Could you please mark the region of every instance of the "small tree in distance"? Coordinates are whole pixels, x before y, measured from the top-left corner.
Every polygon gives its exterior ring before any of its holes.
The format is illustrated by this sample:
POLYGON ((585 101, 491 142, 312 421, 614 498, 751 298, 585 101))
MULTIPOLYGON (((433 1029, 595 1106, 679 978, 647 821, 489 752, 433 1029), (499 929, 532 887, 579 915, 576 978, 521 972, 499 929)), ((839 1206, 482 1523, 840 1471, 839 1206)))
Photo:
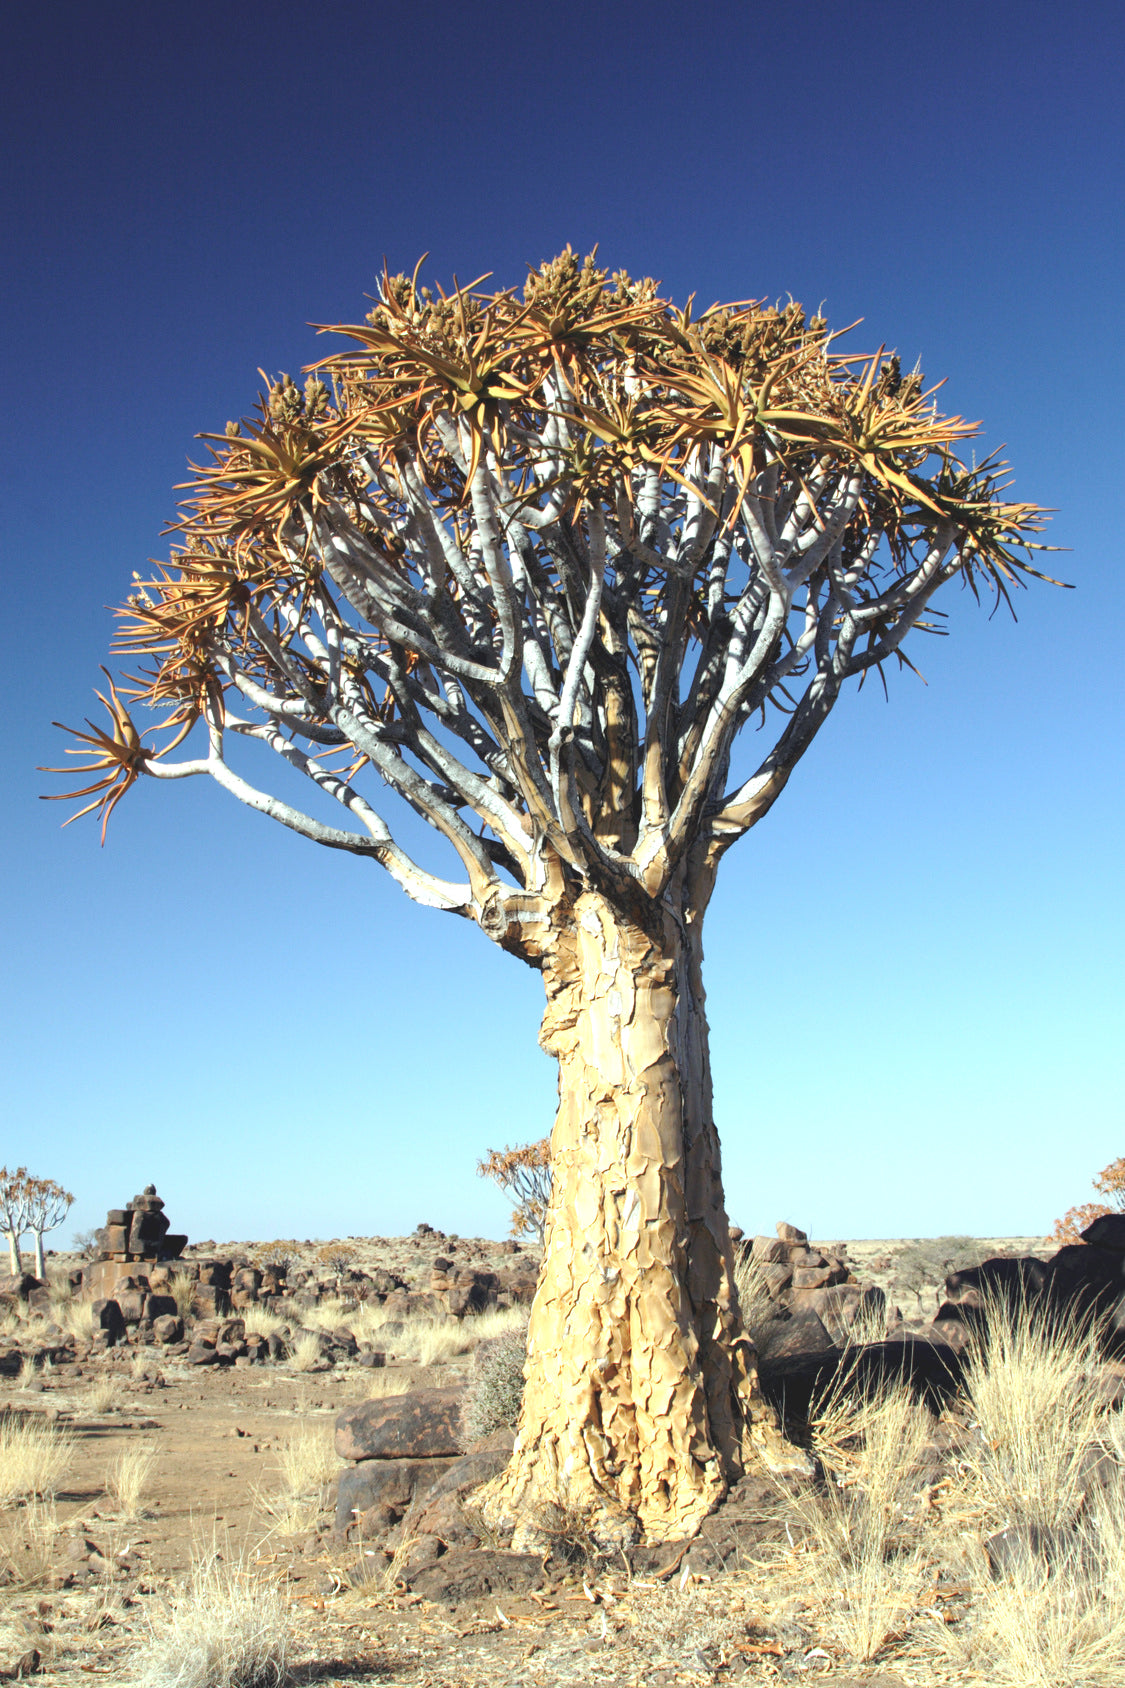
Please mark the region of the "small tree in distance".
POLYGON ((1063 1246, 1082 1242, 1081 1232, 1100 1216, 1114 1212, 1125 1212, 1125 1157, 1119 1157, 1104 1168, 1092 1181, 1094 1188, 1109 1197, 1109 1201, 1080 1204, 1069 1209, 1055 1224, 1051 1239, 1063 1246))
MULTIPOLYGON (((283 375, 251 416, 228 424, 195 476, 170 559, 123 606, 120 648, 150 665, 104 698, 110 723, 77 732, 79 792, 103 823, 138 779, 210 778, 244 805, 319 844, 380 866, 417 902, 465 920, 544 977, 541 1044, 560 1067, 544 1262, 530 1320, 526 1386, 516 1452, 488 1498, 489 1518, 530 1528, 541 1510, 562 1503, 610 1542, 690 1536, 756 1452, 784 1458, 740 1315, 715 1128, 702 972, 704 919, 723 855, 766 816, 850 682, 904 663, 911 629, 940 630, 933 595, 954 579, 1004 599, 1027 578, 1044 512, 1004 498, 1003 465, 959 456, 977 425, 939 413, 918 369, 904 375, 896 356, 842 353, 821 316, 753 301, 679 309, 649 280, 613 275, 567 250, 517 288, 420 289, 417 275, 383 276, 379 303, 301 388, 283 375), (424 867, 408 850, 388 790, 445 841, 448 869, 424 867), (164 710, 165 744, 144 741, 133 704, 164 710), (293 774, 307 781, 307 805, 291 800, 293 774), (271 757, 290 796, 268 788, 271 757), (171 758, 197 728, 199 747, 171 758)), ((848 931, 847 872, 824 839, 826 894, 848 931)), ((481 1055, 503 1108, 503 1064, 481 1055)), ((749 948, 748 975, 768 979, 768 961, 749 948)), ((754 894, 785 900, 794 885, 769 883, 754 894)))
POLYGON ((489 1151, 486 1159, 477 1164, 478 1175, 489 1178, 499 1186, 513 1203, 510 1233, 513 1239, 534 1234, 543 1246, 551 1185, 550 1138, 543 1138, 534 1143, 520 1147, 489 1151))
POLYGON ((45 1279, 45 1261, 43 1243, 44 1234, 54 1229, 62 1223, 74 1201, 74 1196, 53 1180, 33 1178, 28 1180, 28 1228, 35 1237, 35 1276, 45 1279))
POLYGON ((10 1272, 14 1277, 22 1273, 21 1240, 28 1230, 31 1208, 31 1183, 26 1167, 21 1166, 11 1173, 6 1166, 0 1169, 0 1227, 9 1245, 10 1272))

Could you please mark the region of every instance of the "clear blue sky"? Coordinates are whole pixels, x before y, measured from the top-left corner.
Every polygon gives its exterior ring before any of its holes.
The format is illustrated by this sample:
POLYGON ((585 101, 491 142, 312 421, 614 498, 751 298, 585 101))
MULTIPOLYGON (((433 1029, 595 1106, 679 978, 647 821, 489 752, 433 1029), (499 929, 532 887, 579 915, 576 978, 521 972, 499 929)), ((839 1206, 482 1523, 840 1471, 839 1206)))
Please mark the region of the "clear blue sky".
POLYGON ((732 1218, 758 1230, 785 1215, 822 1236, 1042 1231, 1125 1146, 1121 1104, 1121 510, 1123 22, 1119 4, 979 3, 539 3, 393 5, 370 0, 77 4, 6 6, 2 201, 7 382, 0 533, 5 578, 3 1100, 0 1161, 25 1161, 76 1191, 73 1225, 88 1226, 154 1179, 177 1229, 214 1237, 504 1229, 505 1206, 472 1172, 487 1147, 541 1136, 553 1118, 554 1070, 536 1046, 540 979, 457 920, 415 908, 372 865, 316 849, 197 782, 141 786, 117 812, 103 851, 91 820, 60 831, 63 808, 36 801, 64 745, 49 720, 82 721, 130 574, 156 556, 195 435, 249 409, 263 369, 293 371, 326 349, 306 324, 357 318, 382 263, 513 282, 568 241, 701 300, 792 294, 840 325, 864 317, 856 345, 884 342, 947 383, 944 407, 986 421, 986 448, 1006 441, 1018 495, 1057 508, 1058 569, 1079 588, 1023 593, 1016 625, 949 591, 950 639, 914 641, 927 686, 906 675, 845 699, 768 820, 730 856, 709 919, 708 974, 717 1101, 732 1218))

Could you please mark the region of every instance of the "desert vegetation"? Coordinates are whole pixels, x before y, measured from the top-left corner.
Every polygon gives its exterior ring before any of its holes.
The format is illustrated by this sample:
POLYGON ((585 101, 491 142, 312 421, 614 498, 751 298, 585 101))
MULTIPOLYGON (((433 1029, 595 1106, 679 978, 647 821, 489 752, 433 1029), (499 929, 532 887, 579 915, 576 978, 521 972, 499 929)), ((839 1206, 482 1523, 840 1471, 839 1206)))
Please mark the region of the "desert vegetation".
MULTIPOLYGON (((322 1274, 316 1299, 275 1298, 244 1308, 245 1321, 281 1339, 276 1360, 244 1370, 188 1367, 185 1355, 130 1338, 100 1353, 52 1320, 79 1300, 9 1312, 8 1337, 27 1372, 12 1366, 0 1445, 0 1577, 7 1600, 0 1669, 37 1654, 54 1681, 80 1680, 94 1622, 119 1680, 207 1688, 303 1680, 330 1667, 339 1683, 518 1680, 532 1646, 543 1681, 639 1681, 660 1670, 668 1681, 805 1680, 816 1670, 926 1688, 958 1680, 1014 1688, 1113 1688, 1125 1670, 1125 1426, 1122 1369, 1096 1316, 1051 1316, 1010 1292, 969 1302, 957 1385, 936 1396, 864 1364, 883 1350, 893 1303, 866 1302, 841 1334, 832 1367, 784 1429, 815 1463, 806 1477, 752 1468, 691 1541, 609 1552, 562 1496, 537 1510, 538 1558, 492 1531, 473 1487, 435 1504, 450 1545, 429 1559, 424 1498, 390 1532, 340 1526, 335 1494, 352 1466, 335 1451, 336 1416, 366 1401, 392 1415, 452 1395, 462 1448, 505 1448, 519 1416, 526 1360, 526 1307, 494 1306, 458 1317, 388 1310, 363 1287, 375 1270, 370 1245, 358 1240, 340 1279, 322 1244, 295 1247, 289 1270, 322 1274), (458 1591, 477 1557, 494 1580, 489 1594, 458 1591), (316 1343, 313 1369, 293 1364, 302 1336, 316 1343), (148 1557, 163 1539, 180 1544, 163 1569, 148 1557)), ((832 1246, 894 1290, 900 1259, 964 1265, 963 1239, 832 1246)), ((786 1329, 752 1249, 738 1255, 738 1291, 747 1327, 764 1331, 763 1366, 786 1329)), ((433 1283, 431 1262, 461 1245, 425 1231, 382 1252, 399 1276, 433 1283)), ((913 1289, 902 1308, 908 1345, 923 1333, 913 1289)))

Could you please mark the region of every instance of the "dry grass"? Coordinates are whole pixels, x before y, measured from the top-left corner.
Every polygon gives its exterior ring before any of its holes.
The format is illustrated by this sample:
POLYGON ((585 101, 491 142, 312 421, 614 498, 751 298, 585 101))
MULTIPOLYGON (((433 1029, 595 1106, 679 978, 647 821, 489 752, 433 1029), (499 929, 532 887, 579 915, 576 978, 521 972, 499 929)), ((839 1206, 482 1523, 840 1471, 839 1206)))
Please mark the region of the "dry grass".
POLYGON ((271 1688, 287 1681, 290 1632, 284 1587, 255 1577, 240 1562, 227 1563, 215 1552, 198 1563, 183 1594, 171 1604, 165 1618, 134 1657, 134 1678, 139 1688, 271 1688))
POLYGON ((73 1440, 55 1425, 30 1417, 0 1416, 0 1501, 29 1500, 35 1497, 53 1497, 70 1462, 74 1447, 73 1440))
POLYGON ((39 1355, 32 1353, 24 1355, 21 1361, 18 1376, 18 1386, 22 1389, 26 1389, 38 1379, 40 1371, 39 1355))
POLYGON ((54 1549, 58 1528, 54 1505, 33 1498, 26 1506, 0 1514, 0 1575, 3 1579, 6 1594, 40 1588, 50 1582, 54 1549))
POLYGON ((1025 1305, 1014 1308, 995 1303, 987 1307, 988 1337, 975 1345, 966 1369, 965 1386, 978 1432, 969 1460, 971 1484, 985 1521, 996 1530, 1010 1523, 1038 1525, 1049 1530, 1068 1526, 1077 1510, 1088 1451, 1098 1439, 1103 1409, 1096 1382, 1098 1362, 1096 1330, 1075 1320, 1036 1320, 1025 1305))
POLYGON ((118 1515, 129 1520, 142 1516, 142 1499, 157 1459, 154 1447, 138 1444, 122 1452, 108 1473, 105 1487, 118 1515))
POLYGON ((102 1373, 93 1380, 86 1392, 85 1403, 89 1410, 97 1416, 103 1416, 117 1409, 120 1399, 117 1379, 106 1373, 102 1373))
POLYGON ((279 1314, 263 1304, 253 1302, 241 1311, 246 1335, 256 1334, 268 1338, 272 1335, 280 1335, 288 1329, 286 1320, 279 1314))
POLYGON ((304 1427, 293 1433, 281 1447, 278 1458, 278 1468, 282 1483, 280 1494, 262 1501, 266 1511, 274 1518, 276 1528, 283 1536, 306 1534, 314 1529, 326 1505, 329 1484, 343 1464, 335 1453, 333 1422, 304 1427))
POLYGON ((302 1310, 300 1316, 302 1324, 306 1329, 322 1332, 327 1334, 342 1326, 346 1326, 359 1336, 355 1329, 355 1319, 358 1304, 340 1299, 331 1299, 320 1302, 316 1305, 302 1310))
POLYGON ((187 1272, 178 1272, 171 1275, 167 1293, 171 1294, 175 1301, 178 1315, 182 1318, 187 1317, 192 1312, 197 1283, 187 1272))
POLYGON ((430 1381, 426 1375, 407 1368, 376 1368, 371 1371, 366 1394, 368 1399, 381 1399, 407 1393, 428 1385, 430 1381))
POLYGON ((289 1363, 293 1370, 300 1372, 308 1372, 314 1369, 321 1359, 321 1350, 317 1332, 305 1331, 296 1336, 289 1348, 289 1363))
POLYGON ((93 1337, 94 1331, 93 1303, 89 1301, 72 1298, 61 1307, 56 1315, 56 1321, 64 1332, 79 1341, 88 1341, 93 1337))
POLYGON ((796 1503, 809 1537, 804 1569, 811 1600, 821 1609, 823 1627, 850 1658, 863 1664, 874 1660, 915 1607, 923 1584, 926 1554, 920 1526, 917 1493, 919 1464, 934 1427, 931 1416, 904 1387, 887 1387, 862 1394, 848 1392, 846 1375, 814 1409, 811 1423, 813 1446, 830 1476, 824 1498, 807 1491, 796 1503))

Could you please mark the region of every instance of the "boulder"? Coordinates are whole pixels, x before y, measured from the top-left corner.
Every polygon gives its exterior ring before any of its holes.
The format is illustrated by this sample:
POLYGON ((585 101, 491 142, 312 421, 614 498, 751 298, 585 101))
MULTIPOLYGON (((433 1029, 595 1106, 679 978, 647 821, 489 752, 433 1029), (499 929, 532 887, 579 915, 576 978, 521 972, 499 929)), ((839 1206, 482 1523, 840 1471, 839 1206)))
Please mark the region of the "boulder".
POLYGON ((785 1243, 778 1238, 771 1238, 764 1236, 756 1236, 752 1241, 750 1249, 751 1258, 759 1263, 786 1264, 789 1258, 789 1251, 785 1243))
POLYGON ((1098 1216, 1081 1234, 1087 1244, 1120 1253, 1125 1253, 1125 1213, 1118 1212, 1098 1216))
POLYGON ((812 1309, 801 1309, 784 1322, 771 1327, 767 1364, 773 1368, 776 1362, 798 1355, 832 1353, 835 1348, 834 1341, 819 1316, 812 1309))
POLYGON ((178 1315, 173 1313, 158 1315, 153 1321, 153 1335, 156 1342, 162 1346, 166 1346, 181 1341, 183 1337, 183 1321, 178 1315))
POLYGON ((459 1548, 446 1553, 439 1558, 410 1573, 409 1583, 412 1591, 437 1603, 453 1605, 466 1601, 522 1593, 539 1587, 544 1577, 541 1557, 533 1554, 515 1554, 492 1549, 459 1548))
POLYGON ((807 1233, 784 1221, 778 1221, 775 1228, 779 1239, 785 1243, 799 1245, 806 1245, 808 1241, 807 1233))
POLYGON ((46 1287, 39 1279, 28 1273, 6 1275, 0 1278, 0 1307, 15 1308, 20 1304, 26 1303, 33 1290, 46 1287))
POLYGON ((460 1388, 421 1390, 400 1396, 362 1402, 340 1414, 336 1421, 335 1448, 341 1458, 353 1461, 452 1457, 460 1453, 459 1430, 460 1388))
POLYGON ((336 1534, 343 1535, 354 1525, 357 1517, 378 1508, 385 1514, 386 1527, 403 1515, 418 1496, 426 1494, 455 1462, 452 1458, 421 1459, 367 1460, 342 1473, 338 1482, 335 1515, 336 1534))
POLYGON ((115 1299, 103 1298, 92 1302, 92 1319, 95 1330, 105 1333, 111 1346, 123 1340, 126 1334, 126 1327, 121 1308, 115 1299))

